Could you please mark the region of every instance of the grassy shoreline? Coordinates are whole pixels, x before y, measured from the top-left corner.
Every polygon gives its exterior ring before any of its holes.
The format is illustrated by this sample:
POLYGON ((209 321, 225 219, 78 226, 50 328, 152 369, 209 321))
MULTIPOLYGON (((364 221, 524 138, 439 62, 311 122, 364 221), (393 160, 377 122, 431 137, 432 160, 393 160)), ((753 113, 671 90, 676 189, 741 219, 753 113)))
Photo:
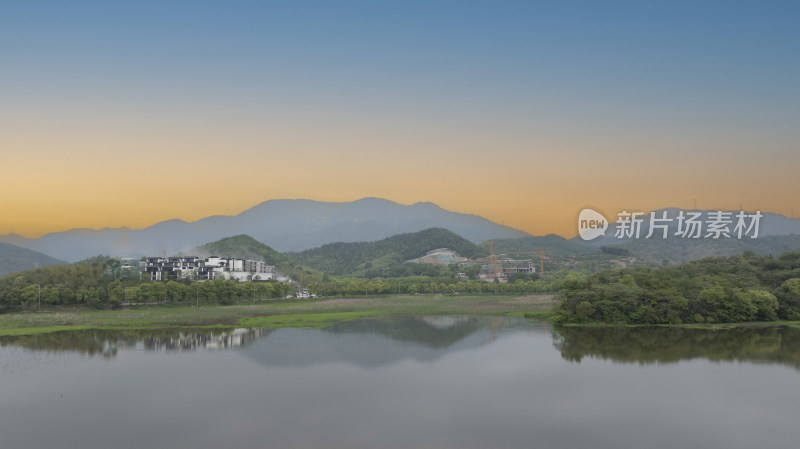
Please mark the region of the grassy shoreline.
POLYGON ((800 321, 776 320, 778 321, 755 321, 724 323, 694 323, 672 324, 636 324, 624 323, 614 324, 593 322, 591 323, 561 323, 557 325, 563 327, 586 328, 646 328, 644 327, 656 328, 706 329, 710 330, 740 328, 788 327, 796 328, 800 328, 800 321))
POLYGON ((15 312, 0 314, 0 336, 29 335, 73 330, 96 329, 183 328, 282 327, 323 327, 337 321, 354 319, 365 316, 383 314, 406 315, 514 315, 532 318, 548 318, 554 304, 553 295, 455 295, 432 294, 428 295, 397 295, 333 298, 306 300, 273 300, 253 302, 242 302, 231 305, 201 305, 198 309, 189 304, 140 306, 118 310, 106 310, 47 308, 40 311, 15 312))
MULTIPOLYGON (((33 311, 15 312, 0 314, 0 336, 19 336, 88 329, 109 330, 181 328, 288 327, 325 327, 337 322, 375 315, 492 315, 518 316, 533 319, 547 319, 552 316, 555 303, 552 295, 458 295, 428 294, 424 295, 392 295, 325 298, 306 300, 268 300, 255 302, 240 302, 232 305, 202 304, 198 309, 191 304, 138 306, 117 310, 102 310, 54 307, 33 311)), ((709 329, 724 329, 740 327, 786 326, 800 328, 800 321, 776 321, 771 322, 659 325, 665 327, 709 329)), ((562 324, 571 327, 644 327, 644 325, 628 325, 592 323, 588 324, 562 324)))

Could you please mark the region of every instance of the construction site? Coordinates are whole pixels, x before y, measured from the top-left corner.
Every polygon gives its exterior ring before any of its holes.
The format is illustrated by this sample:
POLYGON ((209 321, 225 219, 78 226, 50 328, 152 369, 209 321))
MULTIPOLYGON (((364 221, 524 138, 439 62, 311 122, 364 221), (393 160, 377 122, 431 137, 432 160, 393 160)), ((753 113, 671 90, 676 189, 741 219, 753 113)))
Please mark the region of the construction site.
POLYGON ((536 251, 530 251, 508 252, 496 255, 494 251, 494 241, 486 241, 490 247, 490 257, 479 259, 481 266, 479 277, 482 280, 490 281, 507 282, 510 276, 518 273, 527 274, 537 274, 537 268, 532 255, 539 255, 539 269, 538 273, 540 276, 544 275, 544 259, 546 254, 551 254, 543 249, 536 251), (512 256, 529 256, 529 258, 516 259, 511 257, 512 256))
MULTIPOLYGON (((412 262, 430 264, 438 266, 446 266, 457 264, 466 266, 475 265, 481 265, 478 276, 479 280, 490 281, 507 282, 512 275, 520 273, 544 275, 544 258, 551 253, 542 249, 535 251, 507 252, 500 254, 495 254, 493 241, 485 241, 490 246, 490 256, 481 258, 471 259, 462 256, 452 249, 446 248, 440 248, 433 250, 418 258, 412 260, 412 262), (521 256, 524 258, 514 258, 521 256), (537 261, 539 266, 537 271, 537 261)), ((465 278, 464 273, 458 273, 459 278, 465 278)))

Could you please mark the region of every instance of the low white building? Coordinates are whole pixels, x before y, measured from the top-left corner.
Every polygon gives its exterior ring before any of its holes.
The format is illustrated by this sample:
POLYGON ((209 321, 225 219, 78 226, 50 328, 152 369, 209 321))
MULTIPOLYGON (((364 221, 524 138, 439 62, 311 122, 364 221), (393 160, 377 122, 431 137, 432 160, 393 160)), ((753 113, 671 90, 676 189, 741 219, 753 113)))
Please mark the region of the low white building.
POLYGON ((286 280, 286 278, 277 274, 274 266, 268 265, 264 262, 227 257, 211 256, 205 259, 201 259, 192 256, 190 257, 148 257, 144 267, 142 271, 150 275, 151 280, 160 280, 184 278, 202 280, 219 279, 229 279, 239 281, 264 280, 286 280))

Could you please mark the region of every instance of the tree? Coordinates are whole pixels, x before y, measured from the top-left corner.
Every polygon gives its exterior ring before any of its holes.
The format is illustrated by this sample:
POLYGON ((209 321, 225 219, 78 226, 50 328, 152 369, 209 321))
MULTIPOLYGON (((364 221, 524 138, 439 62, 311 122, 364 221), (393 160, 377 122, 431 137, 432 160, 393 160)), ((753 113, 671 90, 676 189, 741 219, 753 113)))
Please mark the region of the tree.
POLYGON ((166 291, 167 300, 172 302, 177 301, 181 301, 183 298, 183 284, 171 280, 167 282, 165 287, 166 291))
POLYGON ((588 321, 595 313, 595 307, 588 301, 582 301, 577 305, 576 310, 576 315, 584 322, 588 321))
POLYGON ((762 290, 754 290, 749 292, 752 303, 757 307, 757 319, 759 320, 772 321, 777 320, 778 301, 776 297, 768 291, 762 290))
POLYGON ((167 297, 167 289, 165 283, 159 282, 154 282, 149 284, 149 297, 144 300, 148 300, 158 302, 164 301, 167 297))
POLYGON ((13 287, 18 289, 22 289, 26 287, 27 286, 27 282, 25 280, 23 276, 17 276, 14 280, 12 284, 13 287))
POLYGON ((38 305, 38 299, 39 285, 30 285, 20 291, 20 298, 22 306, 30 307, 38 305))
POLYGON ((75 303, 75 293, 70 287, 66 286, 61 286, 58 290, 59 304, 69 305, 75 303))
POLYGON ((791 278, 781 284, 780 311, 782 317, 794 320, 800 319, 800 278, 791 278))
POLYGON ((634 277, 630 274, 625 274, 620 278, 619 283, 623 285, 628 286, 634 287, 638 285, 634 277))

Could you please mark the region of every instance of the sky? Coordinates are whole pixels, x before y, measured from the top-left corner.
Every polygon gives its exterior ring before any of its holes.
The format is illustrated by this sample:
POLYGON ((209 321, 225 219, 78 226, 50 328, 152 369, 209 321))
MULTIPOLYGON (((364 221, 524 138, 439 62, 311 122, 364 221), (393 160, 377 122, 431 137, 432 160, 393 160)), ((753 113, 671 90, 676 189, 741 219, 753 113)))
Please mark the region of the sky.
POLYGON ((303 198, 324 201, 350 201, 364 197, 379 197, 405 204, 429 200, 448 210, 476 214, 535 235, 551 233, 574 237, 577 214, 586 206, 607 212, 668 207, 760 210, 800 216, 800 56, 800 2, 792 1, 423 1, 21 1, 0 1, 0 234, 15 233, 30 237, 73 228, 145 227, 172 217, 192 221, 214 214, 236 214, 268 199, 303 198))

